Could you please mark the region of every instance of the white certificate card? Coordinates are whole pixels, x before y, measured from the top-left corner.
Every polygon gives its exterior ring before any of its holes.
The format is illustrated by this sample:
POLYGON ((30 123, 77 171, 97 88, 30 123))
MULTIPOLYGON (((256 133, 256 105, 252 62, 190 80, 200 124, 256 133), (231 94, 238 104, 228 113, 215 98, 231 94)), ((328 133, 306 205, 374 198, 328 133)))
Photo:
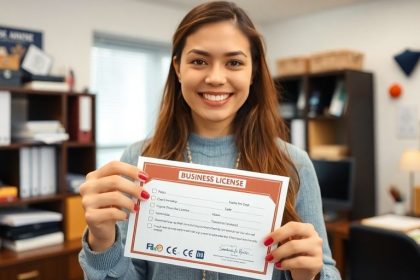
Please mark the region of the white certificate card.
POLYGON ((143 186, 150 194, 150 199, 141 202, 139 212, 130 214, 125 250, 125 256, 152 261, 261 279, 271 279, 273 271, 273 263, 267 263, 264 258, 273 248, 264 246, 263 240, 268 234, 281 225, 289 178, 285 177, 232 169, 212 167, 201 165, 143 157, 139 157, 138 167, 148 173, 151 180, 143 186))

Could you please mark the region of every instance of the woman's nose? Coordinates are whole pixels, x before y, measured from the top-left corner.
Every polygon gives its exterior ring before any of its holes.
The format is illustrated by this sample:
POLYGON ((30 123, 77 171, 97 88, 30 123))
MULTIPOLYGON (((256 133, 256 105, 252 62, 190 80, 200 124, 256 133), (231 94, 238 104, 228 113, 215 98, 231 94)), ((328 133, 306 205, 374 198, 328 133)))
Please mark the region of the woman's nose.
POLYGON ((205 83, 215 86, 217 86, 222 85, 226 83, 226 74, 223 68, 224 67, 222 67, 218 65, 213 65, 207 74, 206 78, 205 79, 205 83))

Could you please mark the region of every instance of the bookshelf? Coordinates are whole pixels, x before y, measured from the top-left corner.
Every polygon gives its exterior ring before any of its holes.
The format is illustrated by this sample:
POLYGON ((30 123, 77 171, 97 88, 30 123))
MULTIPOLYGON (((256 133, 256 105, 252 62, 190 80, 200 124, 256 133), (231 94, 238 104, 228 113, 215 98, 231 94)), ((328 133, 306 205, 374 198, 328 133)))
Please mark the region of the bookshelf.
MULTIPOLYGON (((67 141, 56 144, 49 145, 31 142, 13 141, 10 145, 0 146, 0 179, 11 185, 20 186, 20 149, 28 147, 41 147, 46 146, 53 147, 56 159, 56 193, 25 198, 20 198, 16 201, 0 203, 0 211, 9 207, 30 207, 55 211, 63 214, 62 230, 67 236, 68 229, 66 225, 70 213, 66 213, 66 201, 70 198, 79 196, 68 191, 66 183, 66 174, 71 173, 86 174, 96 168, 95 120, 95 95, 84 93, 44 91, 10 87, 0 87, 0 91, 10 91, 12 102, 16 99, 24 99, 27 105, 26 111, 28 120, 56 120, 61 122, 67 133, 74 118, 74 103, 81 97, 91 97, 90 105, 91 141, 80 142, 72 137, 67 141)), ((23 252, 14 252, 7 249, 0 249, 0 279, 83 279, 83 274, 78 263, 78 254, 81 248, 81 239, 69 240, 65 237, 65 243, 23 252)), ((12 105, 12 123, 14 113, 12 105)))
POLYGON ((279 93, 280 112, 289 127, 291 142, 296 143, 308 152, 311 157, 320 147, 331 146, 346 147, 346 157, 355 159, 355 170, 353 203, 349 219, 357 219, 375 215, 375 189, 374 142, 374 110, 373 73, 351 70, 341 70, 322 73, 290 76, 273 78, 279 93), (331 103, 339 87, 345 92, 345 97, 342 110, 335 108, 335 114, 331 115, 331 103), (294 129, 296 120, 300 121, 302 125, 298 126, 299 130, 294 129), (299 96, 301 96, 304 102, 299 104, 299 96), (282 113, 285 108, 286 116, 282 113))

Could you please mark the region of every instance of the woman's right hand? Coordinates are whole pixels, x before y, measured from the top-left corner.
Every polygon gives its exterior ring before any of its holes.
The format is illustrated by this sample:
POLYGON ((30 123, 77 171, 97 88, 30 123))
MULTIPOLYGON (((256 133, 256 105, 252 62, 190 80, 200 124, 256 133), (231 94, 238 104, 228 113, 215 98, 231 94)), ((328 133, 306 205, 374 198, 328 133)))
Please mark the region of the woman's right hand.
POLYGON ((148 175, 132 165, 123 162, 113 161, 100 168, 87 174, 86 181, 80 186, 80 194, 82 197, 82 202, 85 212, 86 221, 89 229, 88 238, 88 242, 91 249, 98 252, 103 251, 112 246, 115 241, 115 225, 117 221, 122 221, 127 219, 128 215, 125 210, 132 212, 136 212, 139 208, 136 202, 139 199, 144 200, 149 198, 149 194, 141 187, 135 183, 139 181, 145 183, 148 179, 148 175), (134 179, 133 181, 126 178, 134 179))

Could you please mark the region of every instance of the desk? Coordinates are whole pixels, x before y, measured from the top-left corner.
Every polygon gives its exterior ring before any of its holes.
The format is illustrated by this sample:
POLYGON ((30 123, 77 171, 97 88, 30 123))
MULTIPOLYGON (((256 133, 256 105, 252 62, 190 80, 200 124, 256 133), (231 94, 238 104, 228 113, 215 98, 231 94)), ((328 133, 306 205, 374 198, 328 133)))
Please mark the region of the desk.
POLYGON ((336 265, 343 279, 345 278, 346 271, 345 262, 346 255, 345 248, 345 243, 349 238, 349 233, 350 221, 346 220, 338 220, 340 221, 328 222, 326 223, 326 227, 330 242, 332 245, 332 256, 336 262, 336 265))

